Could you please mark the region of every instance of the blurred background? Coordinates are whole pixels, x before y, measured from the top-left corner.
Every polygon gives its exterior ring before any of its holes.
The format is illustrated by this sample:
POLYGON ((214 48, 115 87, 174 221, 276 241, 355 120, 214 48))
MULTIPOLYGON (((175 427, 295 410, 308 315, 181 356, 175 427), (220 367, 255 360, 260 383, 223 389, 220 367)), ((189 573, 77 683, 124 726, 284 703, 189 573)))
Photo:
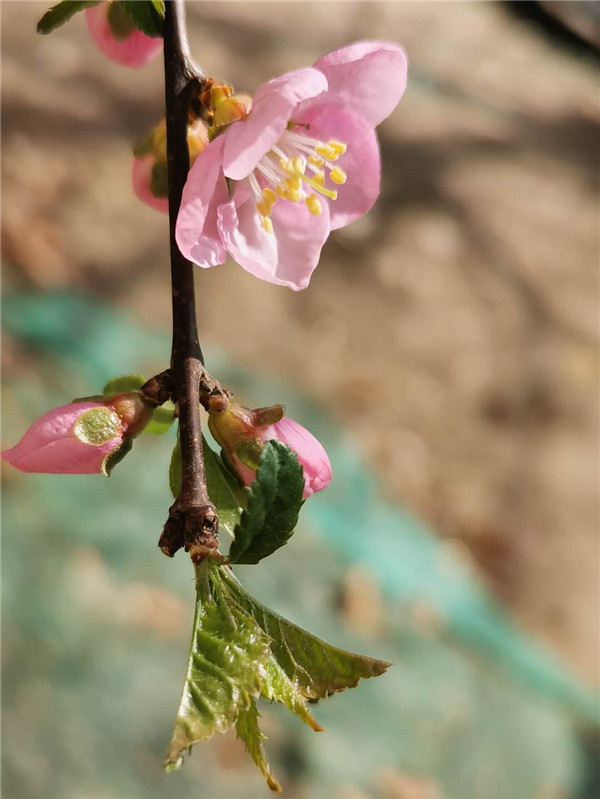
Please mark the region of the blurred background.
MULTIPOLYGON (((379 203, 365 218, 331 236, 308 290, 298 294, 256 280, 232 263, 198 274, 199 322, 207 366, 250 407, 279 402, 327 444, 336 477, 330 489, 309 501, 297 536, 267 564, 238 569, 240 579, 265 603, 334 643, 393 661, 389 674, 315 707, 326 732, 318 737, 277 707, 261 707, 273 766, 290 799, 550 799, 598 796, 599 575, 598 516, 598 147, 597 4, 468 3, 188 2, 191 49, 202 68, 250 93, 262 81, 362 37, 403 43, 410 58, 409 87, 397 111, 380 127, 384 186, 379 203), (578 22, 570 32, 552 15, 565 5, 578 22)), ((170 502, 166 473, 173 436, 143 437, 109 481, 88 477, 27 476, 3 467, 2 616, 3 789, 11 799, 111 799, 266 796, 267 789, 233 733, 196 748, 180 772, 166 776, 161 769, 182 682, 193 607, 193 576, 185 556, 166 560, 155 546, 170 502)), ((170 317, 167 218, 137 202, 130 186, 131 148, 163 114, 161 62, 137 72, 109 63, 96 51, 80 16, 48 38, 34 35, 45 3, 2 1, 3 448, 16 443, 30 421, 52 407, 99 390, 107 379, 123 372, 156 373, 168 364, 170 317)))

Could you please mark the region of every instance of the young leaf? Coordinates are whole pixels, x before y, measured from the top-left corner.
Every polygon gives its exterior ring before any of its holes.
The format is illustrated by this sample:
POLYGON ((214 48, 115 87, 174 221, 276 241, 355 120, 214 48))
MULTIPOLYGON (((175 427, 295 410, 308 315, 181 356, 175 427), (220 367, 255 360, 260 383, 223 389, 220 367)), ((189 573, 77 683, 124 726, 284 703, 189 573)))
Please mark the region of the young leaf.
POLYGON ((264 446, 255 480, 252 487, 247 506, 235 530, 235 538, 229 553, 229 557, 232 563, 255 564, 285 544, 293 533, 303 501, 304 480, 303 471, 295 454, 287 446, 275 441, 268 441, 264 446))
POLYGON ((258 723, 259 714, 254 699, 252 699, 249 708, 240 712, 236 725, 237 736, 244 741, 247 750, 254 762, 262 772, 270 789, 279 793, 282 791, 282 787, 273 774, 270 768, 263 745, 263 741, 267 739, 260 729, 258 723))
POLYGON ((225 529, 233 538, 235 527, 239 523, 243 508, 247 499, 247 489, 240 486, 237 478, 233 476, 223 463, 219 455, 212 450, 203 437, 203 450, 208 493, 211 500, 217 509, 220 529, 225 529))
POLYGON ((37 27, 37 33, 44 35, 50 33, 67 22, 77 13, 88 7, 94 6, 99 4, 100 0, 64 0, 49 9, 38 22, 37 27))
POLYGON ((152 37, 162 37, 163 33, 164 11, 164 3, 157 0, 116 0, 126 11, 136 28, 146 35, 152 37))
POLYGON ((139 391, 141 387, 147 381, 142 375, 124 375, 112 379, 104 386, 103 391, 104 396, 132 391, 139 391))
MULTIPOLYGON (((165 766, 176 767, 181 764, 184 752, 195 743, 207 740, 216 732, 222 733, 237 722, 240 712, 249 710, 253 699, 260 695, 262 684, 262 673, 270 655, 269 640, 254 619, 237 606, 230 604, 222 594, 218 583, 211 580, 211 570, 206 560, 197 568, 198 589, 189 661, 173 736, 168 751, 165 766)), ((248 722, 247 718, 242 724, 242 730, 248 722)))
POLYGON ((168 431, 173 423, 175 418, 175 407, 173 403, 169 401, 154 410, 150 421, 144 429, 144 433, 149 433, 155 435, 161 435, 168 431))
POLYGON ((271 650, 276 660, 292 683, 296 685, 304 697, 311 699, 325 698, 333 693, 356 686, 361 678, 378 676, 385 672, 390 663, 351 653, 328 644, 270 610, 247 593, 229 569, 220 568, 219 575, 224 589, 232 602, 242 608, 252 617, 271 640, 271 650))

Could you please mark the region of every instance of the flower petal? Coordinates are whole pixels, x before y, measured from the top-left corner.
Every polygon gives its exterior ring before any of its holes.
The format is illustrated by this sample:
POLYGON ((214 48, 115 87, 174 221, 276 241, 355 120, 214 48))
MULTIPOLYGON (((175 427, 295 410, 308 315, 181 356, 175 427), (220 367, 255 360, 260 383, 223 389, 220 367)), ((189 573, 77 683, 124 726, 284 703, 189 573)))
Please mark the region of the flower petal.
POLYGON ((274 284, 288 287, 294 290, 301 290, 307 287, 312 273, 317 265, 322 247, 330 231, 328 205, 323 202, 323 212, 318 216, 312 216, 303 203, 294 203, 284 200, 278 201, 273 208, 271 218, 274 232, 268 233, 262 228, 261 219, 255 207, 254 196, 245 184, 239 184, 232 200, 218 208, 218 226, 223 243, 234 260, 247 271, 261 279, 274 284))
POLYGON ((152 192, 150 188, 151 174, 155 162, 153 154, 138 158, 134 158, 132 168, 132 182, 134 191, 137 197, 147 205, 163 213, 168 213, 168 198, 164 197, 156 197, 152 192))
POLYGON ((335 51, 319 59, 313 66, 325 73, 329 86, 328 99, 337 102, 345 108, 358 114, 374 127, 381 123, 393 110, 401 98, 406 87, 408 61, 404 52, 397 44, 378 41, 361 41, 335 51))
POLYGON ((347 150, 335 163, 347 174, 347 180, 342 186, 327 182, 327 187, 338 191, 338 199, 329 202, 330 221, 332 230, 345 226, 366 213, 373 206, 380 192, 381 165, 379 147, 375 131, 371 126, 354 113, 350 112, 335 104, 328 103, 329 94, 314 102, 306 111, 298 110, 298 122, 310 124, 309 134, 323 141, 327 141, 331 139, 340 140, 347 144, 347 150))
POLYGON ((278 140, 285 129, 293 111, 300 102, 317 96, 327 90, 327 81, 323 73, 312 68, 304 68, 286 74, 262 84, 253 96, 252 110, 246 119, 233 123, 224 135, 226 141, 223 162, 224 175, 235 180, 241 180, 250 174, 260 160, 278 140))
POLYGON ((299 461, 303 468, 305 481, 304 498, 309 497, 314 493, 327 487, 332 480, 332 470, 329 458, 321 443, 305 428, 294 420, 288 417, 284 417, 268 429, 267 437, 262 440, 276 439, 295 451, 299 461))
POLYGON ((176 226, 176 240, 182 254, 200 266, 206 268, 223 263, 226 259, 226 252, 221 243, 217 227, 217 207, 228 200, 227 186, 221 170, 224 141, 221 136, 209 144, 199 155, 191 168, 184 188, 176 226))
POLYGON ((163 39, 159 37, 150 37, 135 29, 131 34, 122 40, 115 39, 108 22, 107 15, 109 7, 109 2, 103 2, 97 5, 85 9, 86 21, 88 29, 97 46, 104 55, 111 60, 122 65, 136 68, 144 66, 151 62, 163 48, 163 39))

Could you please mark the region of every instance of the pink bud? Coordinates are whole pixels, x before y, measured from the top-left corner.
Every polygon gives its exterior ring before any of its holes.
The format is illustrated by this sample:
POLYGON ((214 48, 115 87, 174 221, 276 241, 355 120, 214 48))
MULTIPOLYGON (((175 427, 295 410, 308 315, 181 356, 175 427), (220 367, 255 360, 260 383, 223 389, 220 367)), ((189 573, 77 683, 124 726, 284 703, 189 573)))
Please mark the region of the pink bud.
POLYGON ((49 411, 33 423, 18 444, 2 453, 2 457, 20 471, 33 473, 76 474, 109 473, 112 465, 117 461, 118 451, 125 445, 129 446, 130 439, 139 433, 150 418, 151 412, 137 391, 109 396, 102 402, 89 401, 75 402, 49 411))
POLYGON ((223 448, 231 461, 244 485, 250 486, 253 482, 264 443, 270 440, 276 440, 287 446, 295 452, 303 468, 305 481, 304 499, 327 487, 332 478, 331 464, 326 452, 318 440, 307 430, 295 421, 283 415, 283 407, 279 405, 268 408, 262 408, 253 411, 230 400, 228 408, 221 413, 209 413, 209 428, 214 437, 223 448))
POLYGON ((103 2, 98 5, 90 7, 85 10, 87 27, 91 35, 101 52, 111 60, 124 66, 133 67, 142 67, 151 62, 162 49, 163 41, 161 37, 148 37, 135 27, 121 7, 108 2, 103 2))

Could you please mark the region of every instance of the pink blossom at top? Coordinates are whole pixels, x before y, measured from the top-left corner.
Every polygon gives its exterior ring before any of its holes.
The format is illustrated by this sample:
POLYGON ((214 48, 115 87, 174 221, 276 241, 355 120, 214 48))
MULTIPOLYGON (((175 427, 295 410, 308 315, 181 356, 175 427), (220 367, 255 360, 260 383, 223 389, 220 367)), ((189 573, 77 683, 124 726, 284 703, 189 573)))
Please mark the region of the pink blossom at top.
POLYGON ((374 128, 394 110, 406 87, 407 61, 403 51, 397 44, 365 40, 345 47, 319 59, 312 67, 300 69, 273 79, 257 88, 249 115, 218 134, 198 157, 187 179, 177 223, 177 242, 182 253, 204 269, 224 262, 228 253, 244 269, 263 280, 297 290, 305 289, 319 260, 320 251, 330 231, 345 226, 366 213, 373 205, 380 191, 380 154, 374 128), (226 177, 233 188, 229 195, 226 177))
POLYGON ((86 8, 85 11, 87 27, 91 35, 101 52, 111 60, 121 65, 135 68, 144 66, 151 62, 162 49, 163 41, 161 37, 150 37, 133 27, 130 33, 123 38, 117 38, 110 25, 108 17, 110 2, 103 2, 98 5, 86 8))
MULTIPOLYGON (((276 440, 287 446, 295 452, 304 472, 305 486, 302 498, 307 498, 313 494, 327 487, 332 480, 332 470, 330 461, 325 450, 318 440, 304 427, 289 417, 283 417, 279 422, 264 428, 260 428, 256 431, 263 444, 270 440, 276 440)), ((255 476, 255 472, 240 462, 234 454, 231 460, 244 485, 251 486, 255 476)))

